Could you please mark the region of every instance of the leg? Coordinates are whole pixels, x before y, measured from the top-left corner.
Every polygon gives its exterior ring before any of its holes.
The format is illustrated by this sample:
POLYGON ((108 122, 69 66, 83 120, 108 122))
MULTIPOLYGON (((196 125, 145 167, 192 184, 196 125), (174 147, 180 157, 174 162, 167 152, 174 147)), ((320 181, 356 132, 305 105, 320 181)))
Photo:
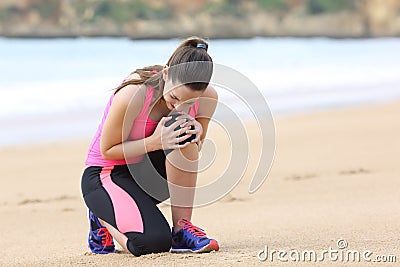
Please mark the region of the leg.
POLYGON ((180 150, 175 150, 167 155, 166 166, 167 178, 170 183, 169 188, 173 223, 172 244, 171 252, 184 252, 201 253, 219 250, 218 242, 214 239, 208 238, 203 230, 190 222, 192 214, 195 189, 197 179, 198 163, 198 149, 197 144, 191 144, 180 150))
POLYGON ((127 165, 122 166, 106 167, 93 171, 91 176, 84 173, 82 181, 82 189, 85 201, 90 210, 101 219, 103 223, 122 246, 136 256, 148 253, 168 251, 171 245, 171 234, 169 226, 163 215, 159 210, 154 202, 136 183, 130 174, 127 165))
MULTIPOLYGON (((120 214, 116 213, 117 218, 121 220, 117 220, 116 227, 113 225, 116 229, 127 237, 126 248, 133 254, 137 256, 149 253, 165 252, 170 250, 171 244, 171 235, 170 228, 168 223, 154 201, 135 181, 132 175, 127 175, 129 172, 128 166, 124 166, 118 170, 116 169, 111 175, 113 183, 120 188, 129 194, 130 198, 136 203, 140 213, 135 216, 135 219, 140 218, 136 223, 133 221, 128 219, 129 215, 128 212, 121 210, 120 214), (140 225, 136 224, 140 221, 140 225)), ((127 201, 123 201, 120 205, 125 205, 127 201)), ((132 214, 134 208, 129 210, 132 214)), ((125 241, 122 237, 121 243, 125 241)))
POLYGON ((197 178, 198 156, 198 149, 197 144, 191 144, 180 150, 175 150, 168 154, 166 164, 167 180, 173 184, 169 188, 171 203, 172 217, 174 229, 176 232, 181 228, 178 222, 181 219, 191 220, 195 189, 197 178), (173 185, 181 186, 177 187, 173 185))
POLYGON ((127 236, 123 234, 120 232, 110 224, 100 219, 99 220, 102 225, 106 226, 107 229, 116 241, 121 245, 123 249, 128 251, 127 244, 128 240, 127 236))
POLYGON ((197 144, 191 144, 180 150, 155 151, 146 154, 142 163, 142 172, 139 176, 143 179, 138 183, 148 189, 144 190, 154 197, 155 202, 160 202, 166 199, 170 196, 173 223, 172 242, 171 252, 187 252, 200 253, 219 250, 218 242, 214 239, 208 238, 201 228, 194 225, 190 222, 192 213, 198 166, 198 149, 197 144), (168 185, 163 178, 167 179, 169 183, 168 185), (163 189, 167 189, 166 195, 163 189), (167 155, 165 159, 164 151, 167 155))
POLYGON ((190 221, 192 213, 193 202, 197 175, 197 171, 198 149, 196 144, 191 144, 181 151, 175 150, 165 151, 167 154, 167 161, 163 151, 155 151, 147 154, 141 164, 141 173, 134 179, 152 196, 155 203, 159 203, 171 196, 171 206, 174 226, 172 236, 172 245, 171 252, 188 252, 201 253, 219 249, 217 241, 206 237, 205 233, 200 228, 193 225, 190 221), (170 183, 166 184, 166 178, 170 183), (163 192, 166 188, 167 192, 163 192))
POLYGON ((101 185, 99 174, 103 169, 100 167, 89 167, 85 169, 82 178, 82 192, 86 203, 89 208, 89 212, 88 216, 90 228, 89 232, 88 243, 90 249, 93 253, 102 254, 115 253, 115 247, 112 237, 106 227, 100 221, 95 214, 99 214, 100 211, 103 218, 108 218, 109 221, 114 220, 115 222, 113 208, 109 196, 106 191, 101 185))
POLYGON ((192 212, 193 201, 197 177, 197 171, 198 149, 197 144, 191 144, 180 150, 170 150, 165 152, 160 150, 148 153, 144 158, 141 164, 141 170, 140 175, 135 175, 135 179, 141 186, 146 191, 152 196, 157 203, 164 201, 169 197, 171 198, 171 203, 173 226, 176 231, 181 229, 177 222, 181 219, 185 219, 190 221, 192 212), (168 185, 165 179, 172 184, 168 185))

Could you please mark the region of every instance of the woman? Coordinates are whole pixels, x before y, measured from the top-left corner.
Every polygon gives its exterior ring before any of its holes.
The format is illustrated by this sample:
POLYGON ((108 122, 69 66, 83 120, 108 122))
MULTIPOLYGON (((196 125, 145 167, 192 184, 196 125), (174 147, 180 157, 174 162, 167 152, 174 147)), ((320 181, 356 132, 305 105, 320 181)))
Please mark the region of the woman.
POLYGON ((85 202, 89 209, 90 232, 88 240, 90 249, 95 253, 103 254, 115 252, 113 238, 124 248, 136 256, 144 254, 168 251, 177 252, 208 252, 219 249, 217 241, 207 237, 203 230, 191 223, 192 207, 197 176, 197 161, 202 142, 206 135, 209 121, 215 111, 217 100, 217 93, 209 84, 212 73, 212 60, 207 51, 209 45, 201 38, 193 37, 184 41, 174 52, 165 66, 152 66, 136 70, 128 76, 120 86, 115 89, 106 108, 100 125, 90 146, 86 162, 87 167, 82 175, 82 191, 85 202), (156 205, 170 196, 173 226, 172 231, 163 215, 156 205), (178 116, 168 116, 172 113, 178 113, 178 116), (158 179, 159 175, 167 180, 158 179))

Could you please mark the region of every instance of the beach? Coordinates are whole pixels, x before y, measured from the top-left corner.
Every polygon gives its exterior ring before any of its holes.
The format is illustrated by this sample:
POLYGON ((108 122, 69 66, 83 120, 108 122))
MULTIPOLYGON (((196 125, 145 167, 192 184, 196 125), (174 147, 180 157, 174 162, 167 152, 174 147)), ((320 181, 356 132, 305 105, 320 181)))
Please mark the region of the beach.
MULTIPOLYGON (((87 247, 87 235, 88 231, 87 210, 80 193, 80 182, 90 138, 39 143, 0 148, 0 156, 2 163, 2 187, 0 197, 0 209, 2 230, 0 266, 159 266, 187 266, 191 265, 242 266, 345 265, 351 264, 330 260, 327 255, 320 262, 293 261, 286 255, 287 262, 280 261, 275 254, 262 261, 257 257, 261 249, 293 251, 315 250, 319 258, 323 250, 335 249, 339 251, 352 250, 373 252, 369 255, 370 263, 362 261, 350 265, 361 266, 376 264, 376 256, 395 255, 400 262, 400 205, 400 167, 399 161, 400 143, 400 102, 341 108, 322 111, 279 116, 275 117, 276 131, 276 154, 269 176, 257 192, 249 194, 248 189, 250 178, 247 174, 225 198, 194 210, 193 222, 206 230, 208 236, 216 238, 220 244, 220 251, 207 254, 175 254, 169 253, 153 254, 135 257, 125 251, 110 255, 93 255, 87 247), (338 249, 338 240, 348 245, 338 249)), ((160 208, 171 224, 171 217, 169 206, 161 203, 160 208)), ((219 132, 210 130, 208 137, 217 140, 221 137, 219 132)), ((249 137, 257 131, 254 124, 249 122, 249 137)), ((223 158, 228 151, 220 150, 217 155, 223 158)), ((382 266, 391 266, 395 263, 378 263, 382 266)))

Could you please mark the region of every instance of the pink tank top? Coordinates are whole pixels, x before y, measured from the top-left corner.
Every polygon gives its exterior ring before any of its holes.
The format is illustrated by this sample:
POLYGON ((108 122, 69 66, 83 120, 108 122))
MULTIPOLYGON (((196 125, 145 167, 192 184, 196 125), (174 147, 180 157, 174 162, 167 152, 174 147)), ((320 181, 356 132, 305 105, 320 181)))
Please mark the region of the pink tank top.
MULTIPOLYGON (((143 155, 132 158, 121 160, 107 160, 102 157, 100 150, 100 139, 103 127, 105 121, 113 99, 114 95, 113 93, 105 109, 103 117, 95 135, 90 145, 85 163, 88 166, 98 166, 105 167, 117 165, 122 165, 136 163, 141 162, 143 155)), ((154 92, 154 89, 149 87, 146 91, 146 95, 144 105, 141 111, 133 123, 128 140, 137 140, 142 139, 151 135, 154 131, 158 123, 158 122, 152 120, 148 115, 148 110, 152 100, 154 92)), ((199 102, 197 101, 191 106, 190 110, 189 115, 193 117, 197 115, 199 102)))

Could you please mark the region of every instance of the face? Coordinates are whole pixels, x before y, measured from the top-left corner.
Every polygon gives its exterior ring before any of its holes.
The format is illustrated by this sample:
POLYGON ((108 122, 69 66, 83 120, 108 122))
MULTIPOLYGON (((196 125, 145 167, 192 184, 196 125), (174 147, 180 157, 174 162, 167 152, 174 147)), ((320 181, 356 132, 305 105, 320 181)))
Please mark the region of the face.
POLYGON ((187 112, 191 106, 203 93, 203 91, 198 91, 190 89, 188 86, 182 85, 174 85, 170 79, 166 79, 164 89, 163 96, 167 106, 171 110, 182 111, 187 112))

